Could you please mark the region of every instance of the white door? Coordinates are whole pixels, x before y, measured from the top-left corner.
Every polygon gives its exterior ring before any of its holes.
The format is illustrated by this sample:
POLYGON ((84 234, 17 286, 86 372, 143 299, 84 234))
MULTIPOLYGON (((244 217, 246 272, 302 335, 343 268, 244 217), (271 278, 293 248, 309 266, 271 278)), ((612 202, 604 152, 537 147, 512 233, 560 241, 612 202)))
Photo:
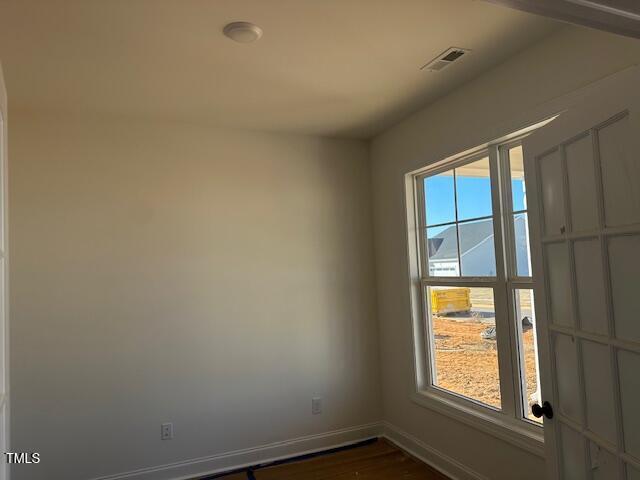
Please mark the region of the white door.
POLYGON ((634 68, 608 81, 550 123, 526 138, 523 145, 531 214, 532 251, 538 324, 541 376, 543 400, 549 402, 553 417, 544 421, 546 449, 550 480, 640 480, 640 72, 634 68))

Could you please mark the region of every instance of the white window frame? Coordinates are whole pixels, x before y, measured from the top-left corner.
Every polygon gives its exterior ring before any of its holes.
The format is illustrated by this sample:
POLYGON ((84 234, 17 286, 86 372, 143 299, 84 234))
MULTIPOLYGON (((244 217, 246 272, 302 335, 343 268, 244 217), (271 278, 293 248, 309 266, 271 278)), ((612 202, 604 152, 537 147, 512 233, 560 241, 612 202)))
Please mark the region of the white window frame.
POLYGON ((411 297, 415 377, 415 392, 411 395, 414 402, 512 443, 540 457, 544 457, 543 430, 541 426, 524 418, 524 410, 522 390, 526 388, 520 376, 520 356, 514 298, 515 289, 534 289, 535 281, 534 277, 518 277, 515 262, 515 252, 511 246, 514 235, 510 222, 512 213, 511 180, 507 151, 536 129, 552 120, 556 116, 504 137, 406 174, 405 179, 405 200, 407 215, 409 270, 411 282, 411 297), (423 179, 489 156, 496 256, 496 277, 429 277, 426 251, 423 179), (497 334, 503 338, 508 334, 508 341, 497 342, 502 406, 500 410, 434 385, 432 374, 434 361, 431 340, 427 289, 428 285, 494 288, 497 334))

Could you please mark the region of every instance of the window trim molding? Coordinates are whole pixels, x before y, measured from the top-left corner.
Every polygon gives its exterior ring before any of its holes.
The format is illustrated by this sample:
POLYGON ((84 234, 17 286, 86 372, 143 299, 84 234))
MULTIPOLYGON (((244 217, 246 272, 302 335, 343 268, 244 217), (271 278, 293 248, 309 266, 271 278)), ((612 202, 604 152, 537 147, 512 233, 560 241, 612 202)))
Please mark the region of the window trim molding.
MULTIPOLYGON (((468 163, 480 156, 489 155, 496 165, 500 161, 497 157, 500 146, 517 142, 539 128, 554 120, 559 113, 517 131, 479 146, 430 164, 422 168, 406 173, 404 177, 407 244, 407 261, 410 290, 409 294, 410 302, 414 376, 414 391, 410 394, 411 400, 415 403, 515 445, 537 456, 544 457, 544 435, 542 427, 518 418, 510 411, 517 407, 511 399, 506 412, 503 400, 503 410, 495 410, 491 407, 441 389, 431 384, 431 379, 432 351, 428 346, 430 341, 427 327, 424 320, 426 309, 426 296, 422 294, 424 280, 421 276, 426 261, 421 254, 424 250, 420 217, 424 215, 424 202, 420 201, 422 188, 418 179, 468 163)), ((497 277, 468 278, 461 279, 453 277, 431 277, 428 282, 459 283, 477 283, 481 286, 491 286, 497 281, 497 277)), ((522 280, 518 278, 510 281, 514 284, 524 283, 527 288, 532 288, 536 282, 532 279, 522 280)), ((515 375, 510 375, 511 378, 501 380, 513 383, 515 375)), ((502 183, 496 177, 492 182, 502 183)), ((512 355, 506 360, 510 365, 512 355)))
POLYGON ((529 425, 524 422, 517 421, 499 413, 483 406, 481 411, 457 401, 447 399, 442 395, 434 393, 429 390, 417 390, 410 395, 413 402, 429 409, 505 441, 539 457, 544 458, 544 436, 542 428, 529 425))

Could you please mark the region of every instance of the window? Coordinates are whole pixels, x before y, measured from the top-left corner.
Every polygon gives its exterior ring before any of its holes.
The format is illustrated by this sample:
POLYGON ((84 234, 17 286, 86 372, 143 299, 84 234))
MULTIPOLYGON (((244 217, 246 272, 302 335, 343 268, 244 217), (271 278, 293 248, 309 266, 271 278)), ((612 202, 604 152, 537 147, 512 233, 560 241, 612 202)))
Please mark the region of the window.
POLYGON ((509 143, 492 145, 471 155, 445 162, 412 176, 416 206, 417 256, 420 260, 417 285, 422 301, 421 320, 423 345, 418 345, 419 363, 419 390, 470 411, 479 411, 534 430, 540 424, 530 413, 530 404, 539 400, 539 382, 527 207, 523 152, 520 139, 509 143))

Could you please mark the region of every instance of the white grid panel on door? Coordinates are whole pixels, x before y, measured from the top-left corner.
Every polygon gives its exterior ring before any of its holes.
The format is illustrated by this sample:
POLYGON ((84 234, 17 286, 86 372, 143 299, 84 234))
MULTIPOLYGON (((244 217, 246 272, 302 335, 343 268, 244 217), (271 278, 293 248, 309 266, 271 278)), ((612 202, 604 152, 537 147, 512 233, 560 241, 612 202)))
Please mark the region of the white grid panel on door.
POLYGON ((556 375, 554 379, 558 443, 562 451, 562 477, 567 480, 599 479, 638 480, 640 469, 640 288, 640 205, 640 152, 631 150, 631 130, 628 110, 623 112, 535 157, 538 186, 538 206, 541 213, 543 260, 547 274, 544 282, 551 340, 551 364, 556 375))

